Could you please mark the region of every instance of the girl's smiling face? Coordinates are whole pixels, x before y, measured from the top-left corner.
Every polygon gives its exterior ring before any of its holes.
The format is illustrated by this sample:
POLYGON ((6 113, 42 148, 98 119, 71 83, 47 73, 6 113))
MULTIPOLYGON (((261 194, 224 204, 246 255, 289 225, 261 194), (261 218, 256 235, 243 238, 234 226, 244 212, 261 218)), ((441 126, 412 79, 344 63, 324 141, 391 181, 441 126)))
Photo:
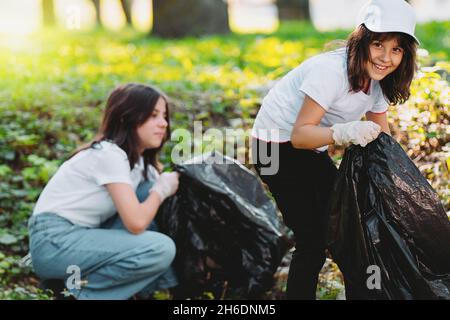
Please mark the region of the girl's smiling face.
POLYGON ((141 125, 137 129, 137 133, 139 140, 139 149, 141 150, 141 154, 145 149, 159 148, 167 134, 167 125, 168 127, 167 117, 166 102, 161 96, 157 102, 153 111, 150 117, 141 125))
POLYGON ((391 73, 395 71, 400 64, 402 60, 404 51, 399 45, 397 39, 394 37, 390 39, 380 40, 374 40, 370 43, 369 48, 369 59, 366 64, 366 69, 367 73, 371 79, 376 80, 381 80, 391 73))

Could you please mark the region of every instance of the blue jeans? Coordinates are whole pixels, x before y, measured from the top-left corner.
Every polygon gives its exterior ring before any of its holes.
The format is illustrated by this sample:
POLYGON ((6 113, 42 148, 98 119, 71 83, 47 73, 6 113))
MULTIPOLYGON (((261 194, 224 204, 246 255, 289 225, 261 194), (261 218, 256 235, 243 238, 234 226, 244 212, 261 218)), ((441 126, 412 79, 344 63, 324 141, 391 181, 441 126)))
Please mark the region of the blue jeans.
MULTIPOLYGON (((171 238, 157 231, 156 225, 153 221, 146 231, 138 235, 132 234, 126 230, 118 214, 106 221, 98 228, 89 228, 73 224, 68 220, 53 213, 42 213, 30 217, 29 224, 30 250, 34 272, 42 279, 58 279, 65 280, 69 290, 77 299, 127 299, 136 294, 147 296, 154 291, 177 286, 177 281, 171 265, 175 255, 175 245, 171 238), (81 285, 68 285, 74 281, 75 270, 79 270, 81 274, 81 285)), ((136 191, 139 201, 143 201, 147 197, 151 182, 146 182, 139 185, 136 191)))

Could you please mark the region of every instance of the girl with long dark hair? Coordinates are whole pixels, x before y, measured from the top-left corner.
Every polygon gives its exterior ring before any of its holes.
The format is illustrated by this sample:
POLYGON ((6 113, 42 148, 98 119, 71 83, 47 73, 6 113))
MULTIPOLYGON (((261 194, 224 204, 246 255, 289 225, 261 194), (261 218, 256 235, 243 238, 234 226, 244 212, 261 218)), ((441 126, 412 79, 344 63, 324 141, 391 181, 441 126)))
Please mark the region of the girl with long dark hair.
POLYGON ((325 261, 325 233, 327 220, 326 209, 337 170, 327 152, 328 145, 335 144, 341 145, 354 144, 364 147, 378 136, 381 131, 390 134, 387 118, 388 104, 394 105, 405 102, 410 96, 409 88, 416 69, 416 49, 418 42, 414 34, 415 26, 415 15, 410 5, 403 0, 373 0, 367 4, 362 13, 360 23, 350 35, 344 48, 320 54, 305 61, 277 82, 264 99, 255 121, 252 133, 252 152, 258 173, 269 188, 277 203, 286 224, 294 232, 296 244, 290 267, 287 285, 287 299, 315 299, 318 275, 325 261), (270 154, 270 164, 265 154, 270 154), (360 120, 365 114, 366 120, 360 120))
POLYGON ((158 232, 153 220, 161 203, 176 192, 178 185, 178 173, 161 173, 162 167, 158 159, 159 152, 170 135, 168 100, 166 96, 154 88, 140 84, 127 84, 117 88, 111 93, 106 105, 102 124, 95 140, 79 150, 69 159, 63 163, 41 193, 29 222, 30 251, 34 270, 41 279, 63 279, 67 288, 76 299, 127 299, 137 294, 147 297, 156 290, 169 288, 178 285, 171 266, 175 253, 175 243, 167 236, 158 232))

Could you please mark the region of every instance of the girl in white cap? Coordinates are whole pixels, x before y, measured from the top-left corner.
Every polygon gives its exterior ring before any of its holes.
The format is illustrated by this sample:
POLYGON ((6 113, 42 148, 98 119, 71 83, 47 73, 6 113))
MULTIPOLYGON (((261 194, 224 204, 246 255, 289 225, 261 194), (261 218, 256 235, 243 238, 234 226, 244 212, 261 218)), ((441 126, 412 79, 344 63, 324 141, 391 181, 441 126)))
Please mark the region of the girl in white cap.
POLYGON ((359 24, 350 35, 344 48, 318 55, 307 60, 283 77, 270 91, 264 99, 255 121, 252 133, 252 150, 256 169, 274 197, 286 223, 294 232, 296 245, 290 267, 287 286, 287 299, 315 299, 318 275, 325 260, 325 240, 326 208, 337 170, 327 152, 328 145, 333 144, 343 145, 354 144, 364 147, 378 136, 381 131, 390 134, 387 118, 388 104, 394 105, 405 102, 410 96, 409 88, 416 69, 416 50, 418 41, 414 34, 415 16, 412 7, 403 0, 373 0, 364 7, 359 24), (366 120, 360 121, 365 114, 366 120))

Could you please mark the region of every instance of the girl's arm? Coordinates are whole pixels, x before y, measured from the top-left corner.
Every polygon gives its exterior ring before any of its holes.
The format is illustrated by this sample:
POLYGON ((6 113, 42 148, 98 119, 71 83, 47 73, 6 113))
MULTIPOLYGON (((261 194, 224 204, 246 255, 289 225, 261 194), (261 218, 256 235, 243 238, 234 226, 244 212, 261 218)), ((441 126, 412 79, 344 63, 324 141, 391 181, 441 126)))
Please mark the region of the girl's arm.
POLYGON ((318 126, 319 123, 326 111, 315 101, 306 95, 301 109, 298 115, 293 129, 291 135, 291 142, 294 147, 300 149, 312 149, 332 144, 334 143, 332 129, 318 126))
POLYGON ((379 125, 381 128, 381 130, 390 135, 392 135, 391 134, 387 118, 387 112, 381 113, 374 113, 369 111, 369 112, 366 113, 366 119, 370 121, 372 121, 379 125))
POLYGON ((113 183, 105 185, 110 194, 120 216, 124 224, 128 231, 134 234, 139 234, 145 231, 154 218, 161 203, 161 199, 157 192, 151 192, 144 202, 140 203, 133 189, 129 184, 123 183, 113 183))

